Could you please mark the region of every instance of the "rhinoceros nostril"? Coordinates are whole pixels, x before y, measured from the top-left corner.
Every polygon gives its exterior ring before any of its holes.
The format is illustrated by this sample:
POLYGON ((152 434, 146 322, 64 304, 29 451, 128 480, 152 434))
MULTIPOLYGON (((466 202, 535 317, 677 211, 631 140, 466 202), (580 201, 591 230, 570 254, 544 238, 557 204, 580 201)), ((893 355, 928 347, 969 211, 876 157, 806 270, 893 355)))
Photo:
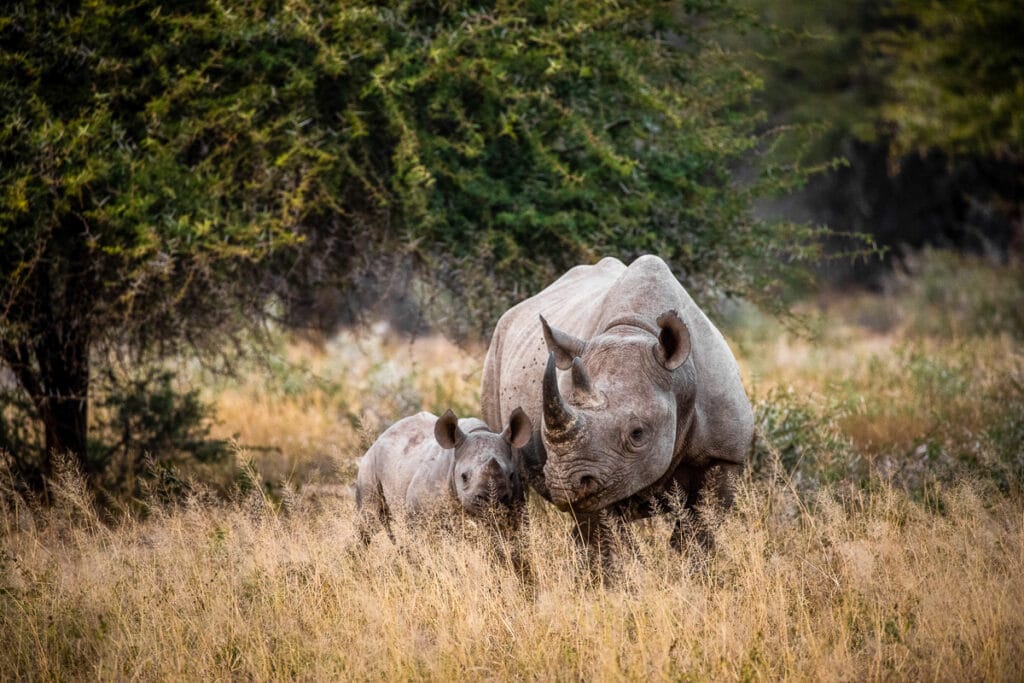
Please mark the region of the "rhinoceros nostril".
POLYGON ((583 497, 590 494, 598 485, 596 478, 590 475, 582 475, 579 479, 576 488, 577 497, 583 497))

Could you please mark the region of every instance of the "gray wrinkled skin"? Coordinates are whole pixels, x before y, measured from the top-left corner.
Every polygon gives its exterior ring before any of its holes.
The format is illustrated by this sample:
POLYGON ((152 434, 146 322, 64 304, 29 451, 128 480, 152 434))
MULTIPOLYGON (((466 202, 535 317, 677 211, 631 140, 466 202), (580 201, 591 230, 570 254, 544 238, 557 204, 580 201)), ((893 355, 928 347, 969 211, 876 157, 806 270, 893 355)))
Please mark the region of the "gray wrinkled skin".
MULTIPOLYGON (((583 539, 592 543, 596 519, 636 519, 669 509, 681 497, 689 509, 702 502, 717 503, 719 511, 732 505, 734 479, 748 457, 753 435, 753 417, 735 359, 721 334, 697 306, 660 258, 644 255, 627 267, 617 259, 607 257, 594 266, 575 267, 540 293, 508 310, 498 322, 485 361, 482 388, 482 416, 491 425, 504 423, 513 408, 521 405, 535 427, 532 439, 522 451, 528 483, 546 499, 576 515, 583 539)), ((691 528, 678 524, 672 543, 678 547, 693 539, 706 548, 712 543, 711 527, 695 519, 691 528)))
POLYGON ((524 483, 512 447, 524 444, 531 434, 531 426, 520 411, 513 411, 503 433, 494 433, 478 418, 457 419, 449 410, 441 419, 425 411, 403 419, 386 430, 360 459, 356 481, 356 504, 360 517, 360 536, 367 543, 377 523, 388 529, 393 516, 407 519, 444 518, 464 512, 472 517, 482 517, 496 513, 509 515, 522 507, 525 497, 524 483))

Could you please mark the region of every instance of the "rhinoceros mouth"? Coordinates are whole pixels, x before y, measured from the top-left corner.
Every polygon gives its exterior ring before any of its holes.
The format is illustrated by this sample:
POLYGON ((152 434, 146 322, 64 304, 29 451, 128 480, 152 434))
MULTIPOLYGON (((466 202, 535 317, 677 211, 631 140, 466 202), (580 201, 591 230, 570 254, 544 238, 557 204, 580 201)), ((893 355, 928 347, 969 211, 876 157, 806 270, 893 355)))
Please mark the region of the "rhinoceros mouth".
POLYGON ((589 513, 601 509, 601 506, 595 504, 599 496, 595 494, 591 494, 581 498, 570 501, 562 499, 554 502, 555 507, 563 512, 569 512, 576 511, 589 513))
POLYGON ((513 491, 507 490, 500 493, 496 492, 485 494, 477 494, 469 500, 464 502, 463 506, 467 513, 474 516, 485 516, 508 509, 513 505, 514 501, 513 491))
POLYGON ((596 504, 606 489, 600 484, 597 479, 591 476, 584 476, 577 487, 553 485, 549 484, 548 489, 552 496, 552 501, 559 510, 564 511, 576 510, 590 512, 600 508, 596 504))
POLYGON ((495 502, 488 504, 474 504, 464 507, 466 514, 472 518, 479 519, 487 519, 493 517, 500 517, 507 513, 512 504, 507 504, 495 502))

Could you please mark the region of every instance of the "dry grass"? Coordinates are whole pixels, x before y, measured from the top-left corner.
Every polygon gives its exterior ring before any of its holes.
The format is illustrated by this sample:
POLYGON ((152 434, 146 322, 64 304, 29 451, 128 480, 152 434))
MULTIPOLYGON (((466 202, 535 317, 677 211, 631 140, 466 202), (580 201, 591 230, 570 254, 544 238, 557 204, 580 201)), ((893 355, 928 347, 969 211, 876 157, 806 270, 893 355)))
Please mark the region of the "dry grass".
POLYGON ((231 438, 243 445, 259 471, 273 487, 286 480, 305 482, 325 472, 340 472, 343 479, 354 477, 353 462, 391 422, 424 409, 439 414, 450 407, 461 416, 478 415, 480 374, 485 348, 462 349, 438 337, 401 338, 380 327, 362 332, 344 332, 321 345, 295 340, 281 340, 279 351, 265 362, 247 367, 240 380, 211 390, 217 421, 210 434, 215 438, 231 438))
MULTIPOLYGON (((986 424, 985 402, 979 398, 1012 392, 1012 383, 1024 380, 1024 356, 1021 352, 1021 341, 1006 333, 960 340, 940 340, 919 336, 904 330, 879 335, 846 325, 834 325, 816 339, 781 333, 765 345, 747 345, 755 354, 745 356, 747 383, 765 395, 778 388, 788 388, 821 404, 842 404, 841 426, 859 448, 871 452, 886 449, 908 450, 919 444, 953 411, 958 425, 975 431, 986 424)), ((836 322, 834 310, 829 320, 836 322)))
POLYGON ((1024 267, 999 267, 937 253, 923 255, 915 277, 895 277, 886 295, 860 294, 827 297, 796 307, 808 330, 798 335, 754 311, 746 311, 729 331, 766 435, 783 451, 783 461, 797 479, 809 474, 814 482, 852 480, 862 482, 879 473, 918 493, 935 476, 948 482, 967 475, 996 480, 1002 489, 1020 491, 1024 465, 1024 267))
POLYGON ((795 335, 749 312, 729 329, 757 406, 761 443, 706 573, 668 548, 669 518, 632 526, 619 578, 607 586, 596 580, 571 541, 568 518, 532 499, 525 543, 535 579, 528 583, 470 522, 457 532, 412 537, 400 528, 396 545, 380 533, 367 549, 358 544, 350 495, 354 457, 391 421, 419 409, 475 412, 482 349, 461 350, 435 338, 396 343, 379 334, 344 335, 321 347, 290 341, 267 364, 247 370, 243 381, 210 383, 209 396, 218 408, 218 436, 234 435, 243 446, 238 461, 252 460, 265 482, 227 503, 195 486, 189 498, 174 505, 151 503, 147 519, 100 520, 72 471, 61 475, 54 506, 42 510, 25 503, 0 475, 0 679, 239 679, 844 680, 1020 680, 1024 678, 1024 505, 1020 489, 1024 452, 1024 351, 1013 329, 969 329, 955 310, 944 308, 941 325, 928 318, 919 292, 888 299, 865 297, 831 301, 814 337, 795 335))
POLYGON ((36 679, 259 679, 354 680, 461 679, 842 679, 1019 680, 1024 673, 1024 523, 1021 505, 969 484, 931 490, 928 503, 917 503, 885 485, 841 499, 826 491, 802 501, 780 480, 745 482, 736 508, 721 533, 721 546, 708 573, 692 573, 686 560, 667 549, 668 522, 660 520, 639 527, 621 580, 609 589, 590 579, 568 539, 565 517, 537 508, 527 536, 537 579, 532 591, 473 532, 413 539, 400 532, 397 547, 380 534, 366 551, 357 543, 351 502, 341 497, 306 508, 301 498, 282 513, 258 495, 228 507, 195 500, 143 522, 127 520, 110 529, 95 519, 74 479, 64 479, 61 504, 43 513, 16 506, 5 514, 0 642, 6 675, 36 679))

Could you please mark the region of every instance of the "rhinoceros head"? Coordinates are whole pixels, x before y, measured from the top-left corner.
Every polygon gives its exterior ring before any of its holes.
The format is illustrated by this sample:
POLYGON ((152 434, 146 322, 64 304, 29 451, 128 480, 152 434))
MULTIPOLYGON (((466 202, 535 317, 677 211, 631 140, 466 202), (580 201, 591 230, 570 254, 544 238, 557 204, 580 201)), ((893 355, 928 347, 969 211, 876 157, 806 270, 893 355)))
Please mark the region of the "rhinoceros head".
POLYGON ((676 445, 680 398, 692 394, 693 377, 692 364, 685 364, 690 354, 690 332, 675 311, 668 311, 657 318, 657 329, 638 322, 620 324, 585 342, 548 325, 542 316, 541 320, 549 356, 543 380, 543 412, 542 439, 548 456, 544 467, 545 482, 553 502, 561 508, 594 512, 641 491, 666 474, 673 460, 676 445), (558 379, 555 367, 568 371, 558 379))
POLYGON ((436 421, 435 428, 435 438, 444 449, 454 449, 455 459, 453 475, 453 488, 460 503, 469 514, 477 516, 484 514, 489 509, 500 506, 508 507, 522 500, 524 493, 521 475, 516 466, 511 448, 521 448, 529 441, 532 431, 531 422, 522 410, 517 408, 510 417, 509 423, 501 434, 485 430, 473 430, 467 434, 460 429, 457 417, 450 409, 436 421))

